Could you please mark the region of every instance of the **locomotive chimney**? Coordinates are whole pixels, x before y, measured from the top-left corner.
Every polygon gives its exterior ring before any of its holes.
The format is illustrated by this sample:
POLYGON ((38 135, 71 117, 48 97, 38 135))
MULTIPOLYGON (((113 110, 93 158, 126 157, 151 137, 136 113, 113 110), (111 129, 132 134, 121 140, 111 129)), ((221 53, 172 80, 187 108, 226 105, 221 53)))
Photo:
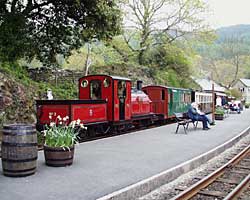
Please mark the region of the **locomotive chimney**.
POLYGON ((142 90, 142 85, 143 81, 139 80, 137 82, 137 90, 142 90))

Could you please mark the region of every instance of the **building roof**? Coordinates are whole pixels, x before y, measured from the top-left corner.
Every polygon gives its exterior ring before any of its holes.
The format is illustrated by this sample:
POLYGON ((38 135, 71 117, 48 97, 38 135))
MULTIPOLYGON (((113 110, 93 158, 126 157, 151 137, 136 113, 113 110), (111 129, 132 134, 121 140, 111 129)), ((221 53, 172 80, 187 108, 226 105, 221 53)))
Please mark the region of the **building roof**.
POLYGON ((245 86, 250 87, 250 79, 240 79, 240 80, 245 86))
POLYGON ((214 82, 214 91, 220 92, 224 93, 225 92, 225 88, 218 85, 218 84, 211 80, 207 79, 195 79, 195 82, 201 87, 203 91, 211 91, 212 89, 212 85, 214 82))

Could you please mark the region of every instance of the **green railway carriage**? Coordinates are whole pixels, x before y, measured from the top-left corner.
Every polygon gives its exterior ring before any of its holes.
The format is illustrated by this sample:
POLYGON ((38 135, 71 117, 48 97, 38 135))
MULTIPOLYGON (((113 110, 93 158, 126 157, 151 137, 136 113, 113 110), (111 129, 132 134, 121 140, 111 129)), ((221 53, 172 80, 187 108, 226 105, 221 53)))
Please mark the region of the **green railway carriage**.
POLYGON ((141 89, 148 95, 152 102, 152 112, 159 116, 160 119, 165 120, 172 118, 174 118, 174 113, 181 112, 187 112, 189 106, 191 102, 191 89, 176 88, 163 86, 146 86, 141 89))
POLYGON ((190 89, 176 88, 168 88, 168 93, 170 94, 169 103, 168 116, 169 118, 174 117, 174 113, 183 113, 188 111, 188 108, 191 102, 191 91, 190 89))

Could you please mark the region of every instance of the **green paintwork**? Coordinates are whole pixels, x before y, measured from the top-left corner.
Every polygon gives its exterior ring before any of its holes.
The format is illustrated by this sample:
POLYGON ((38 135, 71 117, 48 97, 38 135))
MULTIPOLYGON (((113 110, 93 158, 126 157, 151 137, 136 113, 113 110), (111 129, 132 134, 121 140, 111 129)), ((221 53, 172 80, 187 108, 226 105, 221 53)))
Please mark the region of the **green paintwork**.
POLYGON ((191 99, 191 97, 189 102, 184 102, 183 99, 183 94, 190 94, 190 98, 191 96, 191 90, 175 88, 168 88, 169 98, 170 96, 169 105, 168 116, 173 116, 173 113, 180 113, 187 112, 190 104, 191 99))

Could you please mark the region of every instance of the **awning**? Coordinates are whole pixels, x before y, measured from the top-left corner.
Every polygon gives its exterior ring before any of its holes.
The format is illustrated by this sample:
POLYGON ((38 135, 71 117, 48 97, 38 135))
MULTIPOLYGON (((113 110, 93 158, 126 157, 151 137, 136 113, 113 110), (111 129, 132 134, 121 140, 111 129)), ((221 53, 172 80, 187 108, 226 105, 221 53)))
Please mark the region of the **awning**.
POLYGON ((216 92, 216 95, 219 96, 228 96, 224 93, 216 92))

